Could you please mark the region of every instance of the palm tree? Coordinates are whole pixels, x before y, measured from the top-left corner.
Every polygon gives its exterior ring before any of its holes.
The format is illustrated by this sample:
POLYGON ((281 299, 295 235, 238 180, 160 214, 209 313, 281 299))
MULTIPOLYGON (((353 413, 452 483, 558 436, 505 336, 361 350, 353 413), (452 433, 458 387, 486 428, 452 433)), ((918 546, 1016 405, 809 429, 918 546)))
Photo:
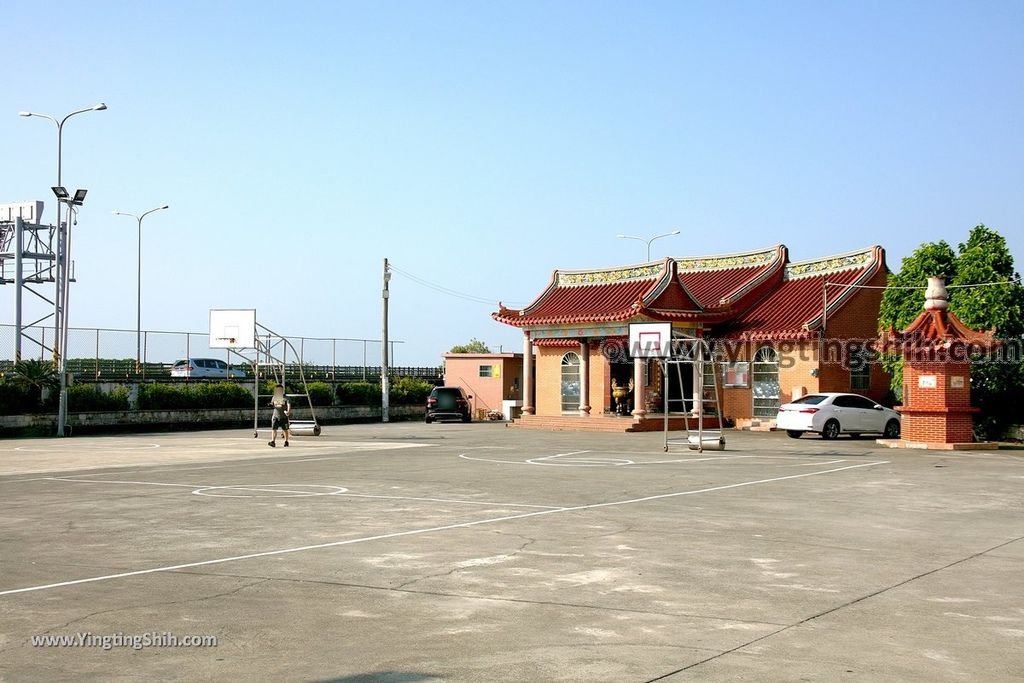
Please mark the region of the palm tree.
POLYGON ((29 400, 33 403, 32 408, 37 409, 43 406, 43 389, 55 390, 59 388, 59 376, 53 364, 49 362, 36 360, 23 360, 15 363, 14 371, 10 378, 11 383, 25 390, 29 400))

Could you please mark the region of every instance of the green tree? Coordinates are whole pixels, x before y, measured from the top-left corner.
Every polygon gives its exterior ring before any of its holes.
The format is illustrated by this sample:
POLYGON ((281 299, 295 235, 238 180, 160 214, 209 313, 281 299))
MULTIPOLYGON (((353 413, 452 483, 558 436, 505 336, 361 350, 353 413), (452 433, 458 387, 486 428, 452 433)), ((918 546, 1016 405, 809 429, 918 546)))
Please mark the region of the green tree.
POLYGON ((14 370, 10 380, 14 385, 21 388, 27 392, 28 399, 33 405, 29 406, 30 409, 38 409, 43 407, 42 395, 45 388, 52 391, 59 389, 59 375, 51 362, 36 360, 22 360, 15 363, 14 370))
POLYGON ((483 342, 473 337, 470 342, 466 344, 452 346, 449 353, 489 353, 491 352, 488 346, 483 342))
POLYGON ((957 256, 948 243, 942 241, 935 243, 925 243, 918 247, 913 253, 902 260, 899 272, 889 276, 888 286, 883 295, 879 316, 879 324, 884 330, 892 327, 899 331, 910 324, 923 310, 924 292, 929 277, 940 276, 945 278, 947 285, 954 284, 957 280, 957 256), (910 286, 918 289, 902 289, 910 286))

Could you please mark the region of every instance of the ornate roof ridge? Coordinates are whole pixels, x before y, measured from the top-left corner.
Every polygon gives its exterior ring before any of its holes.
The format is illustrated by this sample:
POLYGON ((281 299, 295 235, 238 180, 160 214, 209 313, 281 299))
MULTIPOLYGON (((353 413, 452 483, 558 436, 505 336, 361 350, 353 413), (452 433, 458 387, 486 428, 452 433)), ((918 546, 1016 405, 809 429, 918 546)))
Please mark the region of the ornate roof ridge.
POLYGON ((831 273, 864 268, 871 264, 875 259, 878 246, 874 245, 868 247, 839 254, 807 260, 788 263, 785 269, 784 279, 791 280, 806 277, 815 277, 831 273))
POLYGON ((763 266, 775 259, 784 247, 781 243, 771 247, 747 251, 705 256, 674 258, 679 272, 703 272, 763 266))
POLYGON ((592 285, 599 285, 641 280, 656 280, 665 274, 665 261, 659 261, 629 266, 615 266, 599 269, 575 270, 555 270, 555 282, 557 287, 574 287, 592 285))

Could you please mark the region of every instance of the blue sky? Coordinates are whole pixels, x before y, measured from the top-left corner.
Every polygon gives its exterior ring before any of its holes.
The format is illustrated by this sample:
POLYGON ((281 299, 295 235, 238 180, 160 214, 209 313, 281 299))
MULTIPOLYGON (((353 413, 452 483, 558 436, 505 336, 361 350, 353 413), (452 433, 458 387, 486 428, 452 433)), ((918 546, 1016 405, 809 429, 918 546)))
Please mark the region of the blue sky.
MULTIPOLYGON (((391 282, 391 337, 404 340, 395 362, 433 365, 450 346, 474 337, 506 350, 521 350, 520 334, 489 319, 498 299, 512 305, 530 301, 547 284, 552 269, 599 267, 643 261, 646 247, 615 234, 651 236, 679 228, 681 235, 654 242, 652 257, 726 253, 785 243, 797 261, 882 244, 892 269, 923 240, 962 241, 979 221, 1006 236, 1021 269, 1024 242, 1024 4, 928 2, 297 2, 179 2, 17 3, 5 8, 5 62, 0 125, 6 160, 0 167, 0 202, 43 199, 52 218, 50 187, 56 179, 56 129, 49 121, 17 117, 22 109, 60 116, 102 100, 110 110, 75 116, 64 129, 64 185, 90 189, 75 235, 71 324, 92 327, 135 328, 136 224, 110 213, 172 205, 144 222, 142 326, 149 329, 206 331, 209 308, 257 308, 260 322, 290 335, 379 338, 382 259, 424 280, 495 303, 444 295, 398 273, 391 282)), ((13 286, 0 290, 3 311, 13 312, 13 286)))

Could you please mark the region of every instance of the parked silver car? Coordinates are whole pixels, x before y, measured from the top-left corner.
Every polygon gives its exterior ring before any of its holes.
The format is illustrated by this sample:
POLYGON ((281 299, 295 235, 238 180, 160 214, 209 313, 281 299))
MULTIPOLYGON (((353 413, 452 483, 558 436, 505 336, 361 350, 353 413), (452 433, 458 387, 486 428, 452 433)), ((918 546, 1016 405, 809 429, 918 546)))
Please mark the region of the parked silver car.
POLYGON ((248 376, 244 366, 229 366, 224 360, 205 358, 190 358, 176 361, 172 367, 170 373, 171 377, 200 378, 244 378, 248 376))

